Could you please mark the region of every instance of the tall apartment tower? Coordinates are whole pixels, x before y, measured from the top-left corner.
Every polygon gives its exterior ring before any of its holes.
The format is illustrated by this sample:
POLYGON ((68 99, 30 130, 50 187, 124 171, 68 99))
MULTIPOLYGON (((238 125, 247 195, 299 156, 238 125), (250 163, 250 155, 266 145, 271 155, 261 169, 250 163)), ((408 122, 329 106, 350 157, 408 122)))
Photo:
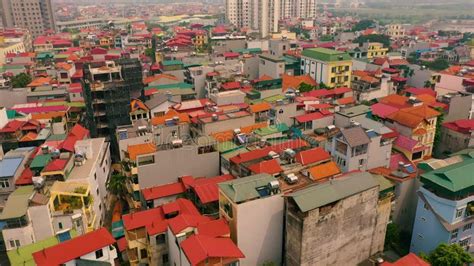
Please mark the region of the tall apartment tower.
POLYGON ((281 10, 280 17, 281 19, 290 18, 301 18, 305 19, 310 18, 314 18, 316 14, 316 0, 281 0, 281 10))
POLYGON ((43 34, 48 30, 55 30, 54 11, 52 7, 51 0, 1 0, 1 6, 2 22, 4 27, 18 27, 28 29, 34 38, 43 34))
POLYGON ((260 32, 260 36, 264 38, 273 32, 278 32, 278 23, 279 19, 290 18, 311 18, 315 17, 316 9, 316 0, 226 0, 226 20, 237 27, 249 27, 260 32))
POLYGON ((252 27, 252 17, 255 15, 252 10, 254 9, 253 0, 226 0, 226 19, 232 24, 240 28, 245 27, 252 27))

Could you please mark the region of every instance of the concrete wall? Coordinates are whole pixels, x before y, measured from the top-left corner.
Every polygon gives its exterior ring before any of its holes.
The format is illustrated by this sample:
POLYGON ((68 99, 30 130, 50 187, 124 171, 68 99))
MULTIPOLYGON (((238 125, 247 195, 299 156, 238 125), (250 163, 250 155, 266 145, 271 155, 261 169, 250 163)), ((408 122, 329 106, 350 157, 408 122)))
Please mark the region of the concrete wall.
POLYGON ((284 198, 280 195, 274 195, 274 196, 258 199, 239 204, 237 206, 236 219, 237 217, 237 244, 240 250, 245 254, 245 258, 241 259, 240 265, 262 265, 265 261, 270 261, 277 265, 281 265, 282 262, 283 238, 284 198))
POLYGON ((465 91, 463 85, 462 85, 464 78, 462 77, 448 74, 444 74, 440 73, 441 78, 439 83, 435 84, 435 89, 439 95, 443 95, 452 92, 465 91))
POLYGON ((128 146, 133 145, 140 144, 144 143, 149 142, 153 139, 153 135, 152 134, 148 134, 144 136, 139 136, 131 138, 120 140, 118 141, 120 154, 120 159, 123 160, 125 159, 125 152, 127 152, 128 148, 128 146))
POLYGON ((243 61, 243 74, 246 75, 249 80, 253 80, 258 78, 260 77, 259 72, 259 60, 258 56, 252 56, 254 57, 244 58, 243 61))
POLYGON ((392 145, 391 143, 383 146, 381 146, 381 136, 376 136, 378 137, 371 138, 371 141, 368 146, 367 167, 367 169, 372 169, 378 167, 388 167, 390 163, 390 160, 392 145))
POLYGON ((280 78, 285 71, 285 63, 282 61, 275 62, 261 58, 259 60, 259 72, 258 72, 260 77, 266 75, 271 77, 275 79, 280 78))
POLYGON ((35 237, 35 241, 40 241, 48 238, 54 235, 54 231, 52 225, 51 213, 48 204, 44 205, 28 207, 28 215, 32 223, 33 228, 35 237))
POLYGON ((20 242, 20 246, 23 246, 31 244, 35 242, 34 233, 34 231, 31 222, 30 224, 24 227, 9 229, 3 229, 2 232, 5 245, 7 251, 12 250, 17 248, 15 247, 10 245, 10 241, 13 240, 11 241, 19 240, 20 242))
POLYGON ((413 228, 413 223, 416 215, 417 199, 416 191, 419 189, 420 183, 418 179, 412 178, 413 179, 405 180, 402 182, 398 182, 395 187, 395 203, 392 209, 392 219, 393 223, 397 224, 401 230, 412 232, 413 228))
MULTIPOLYGON (((111 264, 112 265, 114 265, 114 261, 117 257, 117 251, 114 246, 107 246, 103 248, 102 249, 103 256, 99 258, 96 258, 96 251, 86 254, 80 257, 80 259, 85 260, 95 261, 102 262, 107 262, 111 264)), ((67 266, 72 266, 76 265, 76 262, 77 261, 73 260, 66 263, 64 264, 67 266)))
POLYGON ((198 146, 184 146, 183 148, 157 151, 154 155, 154 164, 138 166, 138 178, 140 187, 150 187, 175 182, 179 176, 188 175, 192 175, 197 177, 201 176, 210 177, 219 175, 219 154, 217 151, 203 154, 198 154, 198 146))
POLYGON ((379 189, 376 187, 355 195, 349 197, 334 204, 312 210, 304 214, 300 213, 294 213, 294 206, 293 211, 287 211, 287 220, 286 225, 287 229, 286 238, 287 248, 285 256, 287 265, 356 265, 371 256, 376 249, 373 245, 374 240, 379 243, 382 237, 381 230, 376 230, 377 221, 378 215, 377 211, 378 197, 379 189))
POLYGON ((437 151, 438 154, 441 155, 444 153, 452 153, 460 151, 469 147, 474 147, 474 132, 471 132, 471 134, 464 134, 450 129, 442 126, 441 131, 441 141, 437 151))
POLYGON ((291 103, 289 104, 279 105, 275 105, 274 108, 276 111, 276 123, 285 123, 289 126, 293 124, 293 117, 304 114, 305 113, 304 109, 300 110, 297 110, 297 104, 295 103, 291 103))
POLYGON ((449 107, 449 108, 446 114, 445 114, 443 122, 450 122, 461 119, 469 119, 471 114, 471 110, 474 102, 473 100, 473 96, 471 95, 455 95, 450 98, 449 107))
POLYGON ((251 125, 255 123, 254 118, 252 115, 248 115, 242 117, 231 119, 215 121, 209 123, 203 124, 203 128, 202 133, 204 135, 208 135, 212 133, 220 132, 228 130, 233 130, 233 129, 251 125))

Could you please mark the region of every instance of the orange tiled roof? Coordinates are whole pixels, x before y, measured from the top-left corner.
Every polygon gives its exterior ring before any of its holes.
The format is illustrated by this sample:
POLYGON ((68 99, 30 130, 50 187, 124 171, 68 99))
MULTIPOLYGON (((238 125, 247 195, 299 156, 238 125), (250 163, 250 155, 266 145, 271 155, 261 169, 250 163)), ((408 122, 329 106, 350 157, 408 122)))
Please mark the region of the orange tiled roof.
POLYGON ((41 86, 45 84, 51 84, 52 80, 52 78, 50 77, 41 77, 34 79, 34 80, 26 86, 30 87, 34 87, 41 86))
POLYGON ((379 99, 379 102, 382 103, 396 107, 408 107, 407 100, 408 102, 408 97, 396 94, 392 94, 385 97, 379 99))
POLYGON ((20 139, 20 142, 28 141, 32 141, 36 139, 37 135, 37 133, 31 132, 28 133, 20 139))
POLYGON ((289 75, 283 74, 282 79, 282 90, 285 91, 289 89, 289 88, 298 89, 298 88, 301 83, 305 83, 309 85, 316 86, 317 84, 315 80, 308 75, 293 76, 289 75))
POLYGON ((58 69, 62 69, 67 71, 69 70, 73 67, 72 65, 65 62, 60 62, 56 64, 56 68, 58 69))
POLYGON ((332 161, 312 167, 309 171, 313 180, 318 181, 331 177, 340 173, 341 173, 336 163, 332 161))
POLYGON ((398 111, 389 115, 388 118, 389 118, 403 125, 407 126, 411 128, 416 128, 420 123, 426 119, 432 118, 438 116, 440 113, 429 107, 425 105, 420 105, 422 106, 417 106, 413 107, 405 108, 398 111))
MULTIPOLYGON (((233 130, 227 130, 220 132, 212 133, 211 136, 215 138, 217 142, 223 142, 232 140, 234 134, 233 130)), ((267 122, 263 122, 255 124, 249 126, 241 127, 240 129, 242 133, 249 134, 255 130, 261 128, 267 127, 268 126, 267 122)))
POLYGON ((144 79, 144 83, 147 84, 151 83, 155 81, 157 81, 161 79, 165 79, 178 80, 178 78, 173 75, 167 74, 158 74, 153 76, 147 77, 144 79))
POLYGON ((190 121, 190 119, 187 113, 179 113, 175 110, 174 109, 170 109, 164 116, 156 117, 152 118, 151 122, 153 126, 159 125, 163 125, 167 119, 171 119, 175 117, 178 117, 179 121, 179 123, 189 123, 190 121))
POLYGON ((271 109, 271 105, 270 104, 266 102, 264 102, 255 104, 249 106, 250 110, 252 113, 256 113, 269 110, 271 109))
POLYGON ((66 114, 66 112, 62 111, 52 111, 54 112, 38 113, 33 113, 32 115, 32 119, 39 120, 47 119, 51 119, 55 117, 64 117, 66 114))
POLYGON ((129 145, 127 149, 130 160, 135 161, 138 155, 141 155, 153 153, 156 151, 156 147, 155 144, 151 143, 145 143, 143 144, 129 145))
POLYGON ((434 96, 427 94, 419 94, 421 95, 417 95, 416 98, 426 104, 430 104, 436 102, 436 98, 434 96))
POLYGON ((131 102, 131 112, 134 112, 138 110, 143 110, 148 112, 149 110, 149 109, 142 101, 137 99, 133 99, 131 102))

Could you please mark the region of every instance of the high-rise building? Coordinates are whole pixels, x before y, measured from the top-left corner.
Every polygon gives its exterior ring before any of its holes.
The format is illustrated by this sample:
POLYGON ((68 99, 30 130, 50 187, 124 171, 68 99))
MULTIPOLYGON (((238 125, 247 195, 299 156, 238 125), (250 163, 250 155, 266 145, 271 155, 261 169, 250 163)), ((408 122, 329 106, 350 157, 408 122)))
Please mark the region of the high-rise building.
POLYGON ((280 18, 314 18, 316 13, 316 0, 281 0, 281 9, 280 18))
POLYGON ((253 9, 253 0, 226 0, 226 19, 232 24, 240 28, 243 27, 251 27, 252 18, 253 14, 251 10, 253 9))
POLYGON ((36 37, 43 34, 48 30, 55 30, 55 26, 54 15, 51 0, 1 0, 0 5, 2 17, 2 22, 4 27, 21 27, 29 30, 33 37, 36 37))
POLYGON ((290 18, 311 18, 315 17, 316 7, 316 0, 226 0, 226 20, 237 27, 247 27, 260 32, 261 37, 266 37, 273 32, 278 32, 278 23, 279 19, 290 18))
POLYGON ((115 135, 115 130, 117 126, 131 124, 129 113, 130 113, 130 102, 131 98, 138 98, 143 88, 142 77, 142 71, 140 63, 137 59, 122 59, 114 61, 107 61, 88 64, 84 66, 84 96, 86 107, 86 116, 87 126, 90 131, 92 137, 105 137, 111 141, 111 148, 112 156, 118 157, 118 146, 115 135))

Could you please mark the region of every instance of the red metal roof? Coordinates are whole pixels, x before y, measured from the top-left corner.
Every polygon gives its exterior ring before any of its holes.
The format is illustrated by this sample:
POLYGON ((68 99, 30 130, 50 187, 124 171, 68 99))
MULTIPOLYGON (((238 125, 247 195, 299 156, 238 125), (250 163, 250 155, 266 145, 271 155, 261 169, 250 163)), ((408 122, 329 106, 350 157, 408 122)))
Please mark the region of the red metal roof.
POLYGON ((233 175, 228 174, 209 178, 204 178, 194 179, 194 182, 190 185, 198 197, 202 204, 205 204, 218 201, 219 195, 218 188, 217 184, 223 182, 234 179, 233 175))
POLYGON ((69 160, 63 159, 57 159, 50 161, 45 167, 42 172, 47 172, 60 171, 64 169, 68 161, 69 160))
POLYGON ((117 240, 118 249, 121 253, 122 252, 127 248, 128 244, 128 243, 125 237, 123 237, 117 240))
POLYGON ((205 235, 213 237, 222 237, 230 235, 230 229, 228 223, 225 219, 220 218, 220 219, 210 221, 206 223, 199 224, 196 229, 197 229, 197 233, 200 235, 205 235))
POLYGON ((468 134, 473 131, 474 131, 474 119, 462 119, 460 120, 455 120, 457 121, 443 123, 443 127, 445 127, 458 132, 468 134))
POLYGON ((192 235, 192 236, 181 242, 181 247, 186 257, 191 265, 197 265, 202 262, 209 258, 234 258, 236 259, 245 257, 243 253, 240 250, 233 242, 230 238, 215 238, 203 235, 192 235))
POLYGON ((283 171, 280 165, 276 159, 271 159, 273 160, 268 160, 257 163, 250 166, 249 165, 249 169, 253 172, 257 174, 264 173, 270 174, 271 175, 279 173, 283 171))
POLYGON ((26 167, 21 174, 17 179, 15 182, 15 185, 29 185, 34 183, 32 181, 33 173, 29 167, 26 167))
POLYGON ((221 85, 221 88, 225 90, 232 90, 239 89, 241 86, 240 82, 234 81, 236 82, 228 82, 221 85))
POLYGON ((321 112, 317 111, 318 112, 314 112, 297 116, 295 118, 299 123, 303 123, 311 121, 320 119, 324 117, 325 117, 321 112))
POLYGON ((168 220, 168 225, 171 230, 174 234, 178 234, 184 230, 184 229, 192 227, 192 228, 196 228, 199 224, 204 223, 211 221, 210 217, 203 216, 199 214, 193 214, 195 215, 187 214, 182 214, 168 220))
POLYGON ((304 140, 298 139, 294 139, 296 140, 291 140, 283 143, 270 146, 262 149, 258 149, 240 154, 230 158, 230 161, 236 164, 238 164, 258 159, 267 156, 270 151, 273 151, 279 153, 289 148, 292 149, 296 149, 308 146, 308 144, 304 140))
POLYGON ((97 250, 106 247, 115 243, 115 240, 106 228, 102 227, 102 228, 66 241, 54 246, 42 250, 32 254, 35 262, 38 266, 47 266, 60 265, 97 250))
POLYGON ((145 200, 152 200, 170 196, 175 195, 177 195, 185 192, 185 188, 183 184, 180 182, 176 182, 178 183, 174 183, 143 189, 142 191, 143 197, 144 195, 145 200))
POLYGON ((328 152, 323 149, 323 148, 319 147, 308 150, 299 152, 296 156, 295 158, 297 162, 303 165, 306 165, 318 162, 320 162, 328 160, 331 158, 328 152))
POLYGON ((423 260, 415 254, 414 253, 410 253, 399 259, 395 262, 392 263, 388 262, 384 262, 380 265, 383 266, 429 266, 431 265, 427 262, 423 260))

